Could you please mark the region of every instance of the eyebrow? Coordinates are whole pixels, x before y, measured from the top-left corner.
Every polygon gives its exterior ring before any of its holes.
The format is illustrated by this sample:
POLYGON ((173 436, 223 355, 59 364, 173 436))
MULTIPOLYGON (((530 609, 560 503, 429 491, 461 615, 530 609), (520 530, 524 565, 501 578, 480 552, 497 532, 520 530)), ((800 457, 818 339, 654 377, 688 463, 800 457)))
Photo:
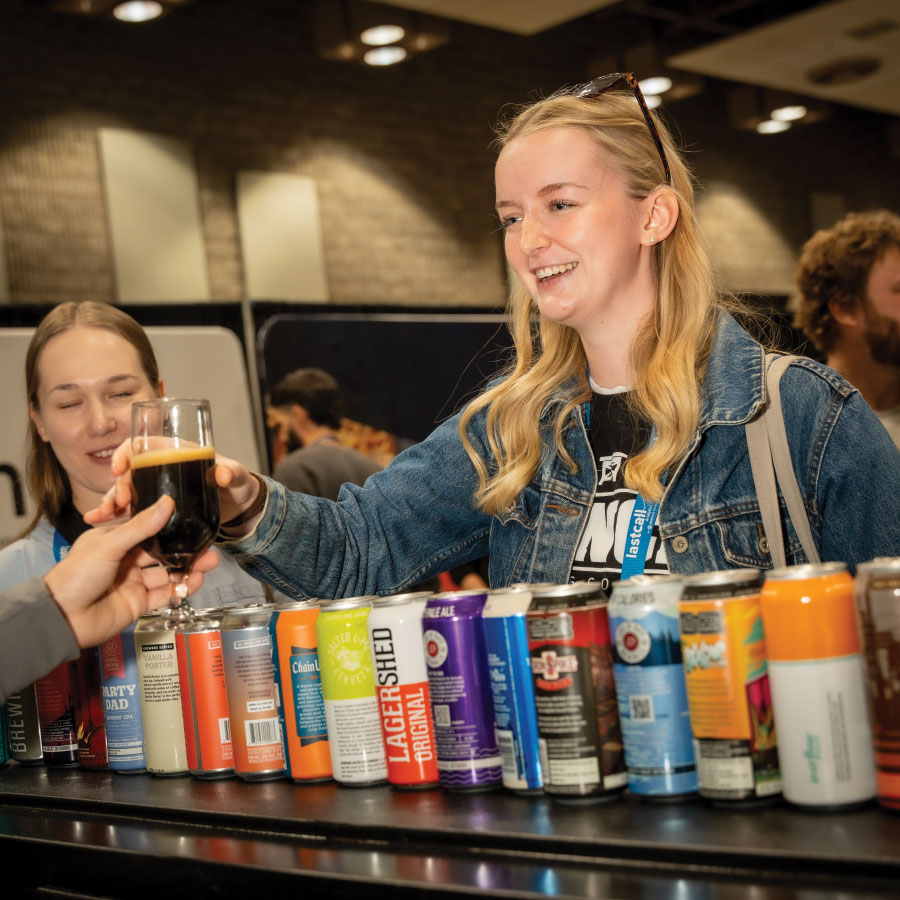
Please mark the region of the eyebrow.
MULTIPOLYGON (((120 374, 112 376, 106 380, 105 385, 110 386, 126 381, 133 380, 139 380, 137 376, 130 374, 120 374)), ((48 395, 56 391, 65 391, 80 390, 80 385, 73 383, 67 383, 54 386, 48 391, 48 395)))
MULTIPOLYGON (((560 190, 570 188, 587 189, 587 186, 571 182, 558 182, 546 185, 538 191, 538 196, 542 197, 560 190)), ((496 203, 495 208, 499 210, 502 208, 516 205, 511 201, 501 200, 496 203)))

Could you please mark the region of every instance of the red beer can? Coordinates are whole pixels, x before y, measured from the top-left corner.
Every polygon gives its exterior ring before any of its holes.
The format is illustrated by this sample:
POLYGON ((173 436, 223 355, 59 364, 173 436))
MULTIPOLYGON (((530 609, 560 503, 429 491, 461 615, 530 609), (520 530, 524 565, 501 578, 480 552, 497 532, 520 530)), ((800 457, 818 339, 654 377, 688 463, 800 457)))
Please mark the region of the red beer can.
POLYGON ((175 634, 187 755, 188 770, 198 778, 215 778, 228 777, 234 774, 233 753, 220 628, 225 613, 225 609, 214 609, 199 612, 175 634))
POLYGON ((74 766, 78 764, 78 745, 74 724, 74 692, 71 677, 71 668, 68 662, 64 662, 54 668, 51 672, 39 679, 35 684, 43 755, 48 766, 74 766))
POLYGON ((100 674, 99 647, 83 649, 78 658, 70 663, 71 670, 70 677, 74 692, 74 723, 78 746, 78 761, 80 766, 90 769, 108 769, 108 758, 104 711, 100 674))

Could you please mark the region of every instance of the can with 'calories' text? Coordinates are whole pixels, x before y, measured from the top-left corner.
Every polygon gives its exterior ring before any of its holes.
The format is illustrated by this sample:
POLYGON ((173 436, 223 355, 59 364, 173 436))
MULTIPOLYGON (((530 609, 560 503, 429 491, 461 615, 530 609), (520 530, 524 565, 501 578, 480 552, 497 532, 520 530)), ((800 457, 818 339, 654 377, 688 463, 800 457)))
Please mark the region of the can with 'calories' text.
POLYGON ((527 620, 539 734, 544 752, 544 789, 558 800, 595 802, 618 797, 628 784, 614 681, 606 596, 599 582, 576 582, 533 590, 527 620))
POLYGON ((767 662, 767 648, 760 608, 761 575, 757 569, 737 569, 687 576, 679 609, 682 654, 697 767, 699 795, 717 804, 757 805, 778 800, 782 785, 767 662))
POLYGON ((332 768, 317 646, 316 630, 319 608, 317 601, 282 602, 274 607, 269 627, 274 646, 275 679, 281 698, 280 715, 288 777, 297 782, 314 782, 332 779, 332 768))
POLYGON ((385 597, 374 601, 368 620, 368 626, 385 747, 389 782, 397 788, 418 789, 436 786, 439 780, 427 669, 422 637, 422 618, 427 599, 431 596, 429 592, 414 592, 385 597))
POLYGON ((872 800, 876 792, 865 666, 853 594, 853 582, 843 563, 821 563, 785 567, 768 572, 761 596, 762 616, 766 634, 774 710, 779 732, 779 753, 786 801, 819 810, 854 807, 872 800))
POLYGON ((347 786, 369 785, 384 782, 388 774, 379 705, 377 699, 367 624, 374 596, 320 601, 320 612, 316 625, 319 659, 333 773, 335 780, 347 786))
POLYGON ((221 624, 222 645, 235 774, 246 781, 259 781, 285 777, 285 762, 278 707, 280 700, 274 679, 272 641, 269 626, 272 608, 252 605, 228 611, 221 624))

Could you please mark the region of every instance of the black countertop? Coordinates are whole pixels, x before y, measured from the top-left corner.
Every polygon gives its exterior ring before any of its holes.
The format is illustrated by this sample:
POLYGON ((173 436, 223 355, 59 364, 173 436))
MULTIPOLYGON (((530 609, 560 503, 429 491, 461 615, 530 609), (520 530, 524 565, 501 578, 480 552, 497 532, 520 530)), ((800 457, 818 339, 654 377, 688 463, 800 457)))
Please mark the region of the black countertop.
POLYGON ((32 896, 33 890, 77 892, 81 896, 159 897, 161 892, 199 891, 201 896, 234 896, 247 889, 268 898, 276 889, 302 890, 302 897, 506 896, 511 897, 640 897, 654 900, 824 898, 900 897, 900 818, 873 807, 842 813, 810 813, 780 805, 748 810, 712 808, 698 799, 654 805, 628 795, 604 804, 569 806, 544 796, 522 797, 503 792, 454 795, 441 790, 402 792, 387 787, 347 788, 331 783, 300 785, 283 781, 245 783, 235 779, 212 781, 8 765, 0 768, 0 859, 16 861, 11 879, 4 875, 4 896, 32 896))

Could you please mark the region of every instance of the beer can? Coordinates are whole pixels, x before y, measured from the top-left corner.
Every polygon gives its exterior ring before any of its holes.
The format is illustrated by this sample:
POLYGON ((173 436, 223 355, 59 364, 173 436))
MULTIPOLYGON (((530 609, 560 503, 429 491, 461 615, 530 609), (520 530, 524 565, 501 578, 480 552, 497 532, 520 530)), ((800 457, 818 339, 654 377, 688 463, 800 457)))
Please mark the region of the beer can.
POLYGON ((375 599, 368 620, 368 627, 387 763, 388 781, 399 789, 429 788, 438 784, 439 778, 428 678, 422 635, 422 617, 430 592, 411 592, 375 599))
POLYGON ((142 719, 145 764, 147 772, 160 776, 175 776, 188 774, 186 743, 182 710, 179 671, 175 637, 176 622, 168 617, 166 613, 156 611, 143 616, 138 621, 133 631, 142 719))
POLYGON ((880 805, 892 811, 900 811, 900 558, 884 558, 861 564, 857 569, 855 584, 856 603, 860 616, 866 653, 869 693, 874 741, 877 798, 880 805))
POLYGON ((288 777, 297 782, 314 782, 332 779, 332 769, 317 647, 316 624, 320 609, 316 601, 278 603, 273 609, 270 625, 275 663, 275 681, 280 697, 279 711, 288 777))
POLYGON ((485 639, 489 680, 492 692, 496 738, 502 761, 502 781, 505 788, 519 793, 539 792, 544 789, 533 681, 530 661, 526 615, 531 602, 531 589, 526 586, 489 591, 482 615, 485 639))
POLYGON ((179 624, 175 634, 180 684, 188 770, 195 777, 207 779, 229 777, 234 774, 233 751, 220 628, 226 609, 212 609, 196 613, 189 621, 179 624))
POLYGON ((697 776, 679 631, 679 603, 683 588, 683 580, 676 576, 636 575, 625 581, 614 581, 608 608, 612 645, 614 678, 628 774, 628 785, 631 792, 645 799, 672 799, 697 792, 697 776))
POLYGON ((269 626, 272 611, 271 607, 252 604, 245 607, 228 611, 221 623, 222 646, 225 669, 225 681, 230 722, 235 774, 247 781, 271 780, 285 776, 285 761, 279 714, 280 699, 274 680, 273 647, 269 626))
POLYGON ((532 601, 527 616, 529 643, 539 733, 543 752, 544 790, 557 799, 593 802, 616 798, 627 787, 627 775, 614 681, 606 595, 598 582, 576 582, 533 590, 532 601))
POLYGON ((320 671, 334 780, 348 786, 369 785, 384 782, 387 778, 387 766, 379 705, 377 700, 367 624, 373 596, 320 601, 320 611, 316 624, 320 671))
POLYGON ((8 747, 9 757, 22 765, 36 765, 44 762, 35 686, 31 685, 14 694, 10 695, 6 704, 8 747))
POLYGON ((875 796, 876 786, 864 656, 857 622, 852 579, 843 563, 821 563, 786 567, 767 572, 761 599, 775 717, 779 731, 779 751, 785 799, 794 804, 823 810, 846 808, 865 804, 875 796))
POLYGON ((760 570, 744 568, 686 576, 679 611, 682 654, 697 768, 699 795, 718 804, 756 805, 775 801, 781 795, 781 777, 767 662, 765 637, 760 610, 760 570))
POLYGON ((71 682, 71 669, 68 662, 63 662, 35 683, 43 756, 47 765, 55 767, 64 767, 78 765, 78 745, 74 723, 74 691, 71 682))
POLYGON ((8 740, 7 717, 7 709, 5 704, 0 705, 0 765, 2 765, 10 759, 10 753, 8 740))
POLYGON ((144 772, 146 768, 143 746, 143 732, 138 670, 135 650, 134 633, 136 623, 132 623, 122 632, 100 645, 100 679, 104 710, 109 766, 113 771, 129 774, 144 772))
POLYGON ((82 650, 78 658, 70 662, 71 670, 70 676, 74 690, 74 718, 76 735, 78 743, 78 760, 81 767, 89 769, 108 769, 107 743, 100 676, 99 647, 90 647, 82 650))
POLYGON ((485 591, 454 591, 433 595, 426 603, 422 624, 434 724, 440 785, 455 791, 494 790, 502 784, 502 762, 495 735, 493 707, 488 673, 482 613, 486 600, 485 591))

